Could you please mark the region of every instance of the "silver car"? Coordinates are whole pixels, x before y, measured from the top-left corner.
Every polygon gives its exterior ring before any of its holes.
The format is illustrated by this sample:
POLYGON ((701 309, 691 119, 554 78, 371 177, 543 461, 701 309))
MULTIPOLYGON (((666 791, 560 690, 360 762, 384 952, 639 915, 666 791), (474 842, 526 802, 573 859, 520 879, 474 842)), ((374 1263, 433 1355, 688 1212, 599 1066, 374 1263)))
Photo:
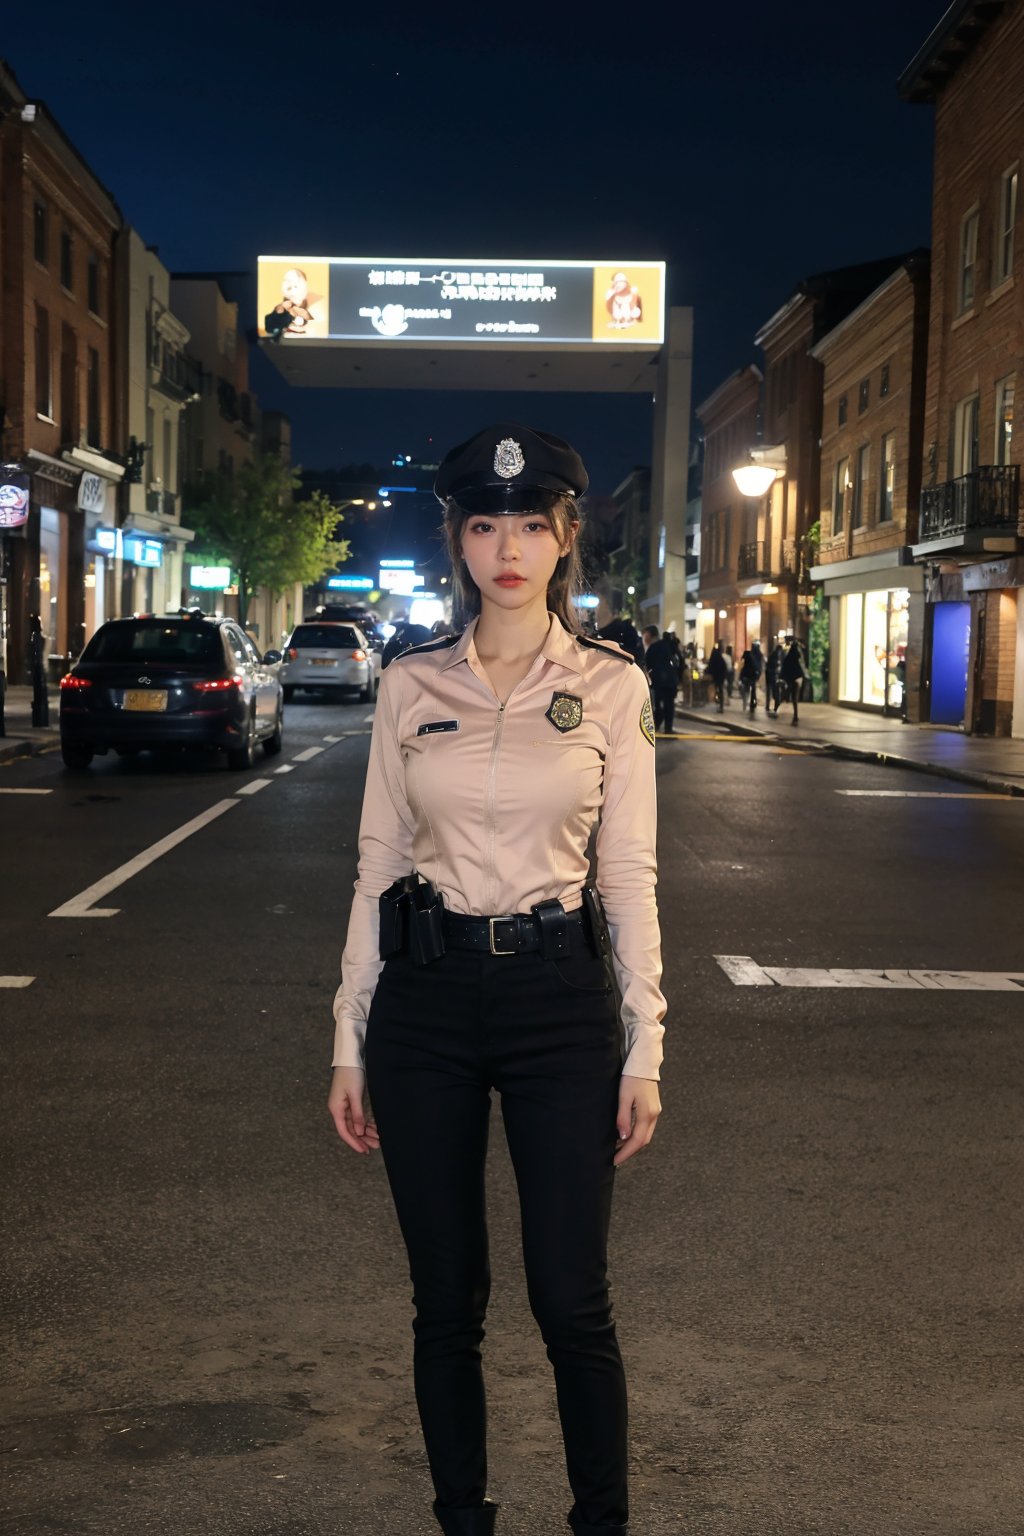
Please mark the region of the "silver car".
POLYGON ((380 686, 381 658, 371 647, 363 631, 353 624, 316 621, 298 624, 286 642, 280 675, 285 701, 290 700, 297 689, 320 692, 330 691, 357 695, 363 702, 372 703, 380 686))

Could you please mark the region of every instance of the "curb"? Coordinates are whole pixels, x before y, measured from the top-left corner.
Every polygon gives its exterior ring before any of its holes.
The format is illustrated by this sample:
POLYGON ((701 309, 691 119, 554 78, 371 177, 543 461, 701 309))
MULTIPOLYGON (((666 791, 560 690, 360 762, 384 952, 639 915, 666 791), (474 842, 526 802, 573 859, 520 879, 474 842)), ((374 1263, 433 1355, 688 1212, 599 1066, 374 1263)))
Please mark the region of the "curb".
POLYGON ((0 763, 26 757, 32 757, 59 745, 59 734, 34 739, 17 739, 10 741, 0 737, 0 763))
MULTIPOLYGON (((1024 785, 985 774, 949 765, 937 764, 885 751, 864 749, 827 742, 806 740, 806 745, 814 750, 840 759, 868 762, 878 765, 922 773, 987 789, 1006 796, 1024 797, 1024 785)), ((800 744, 801 738, 788 737, 719 719, 714 722, 735 735, 781 742, 785 745, 800 744)), ((678 706, 675 713, 696 722, 707 723, 708 715, 678 706)))

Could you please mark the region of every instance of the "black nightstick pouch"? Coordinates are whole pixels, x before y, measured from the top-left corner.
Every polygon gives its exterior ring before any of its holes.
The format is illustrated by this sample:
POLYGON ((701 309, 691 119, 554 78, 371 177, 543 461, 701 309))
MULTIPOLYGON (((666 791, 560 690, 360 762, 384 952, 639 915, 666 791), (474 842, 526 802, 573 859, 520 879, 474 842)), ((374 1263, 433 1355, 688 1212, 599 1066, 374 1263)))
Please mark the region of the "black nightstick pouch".
POLYGON ((440 895, 429 882, 423 882, 412 892, 407 909, 408 939, 408 953, 415 964, 424 965, 441 957, 445 952, 442 925, 443 903, 440 895))
POLYGON ((583 888, 582 903, 591 944, 596 955, 607 961, 610 956, 610 943, 606 919, 596 889, 592 886, 588 885, 583 888))
POLYGON ((406 946, 407 916, 412 894, 416 889, 418 881, 417 874, 409 874, 396 881, 379 896, 380 927, 379 932, 379 953, 382 961, 400 952, 406 946))

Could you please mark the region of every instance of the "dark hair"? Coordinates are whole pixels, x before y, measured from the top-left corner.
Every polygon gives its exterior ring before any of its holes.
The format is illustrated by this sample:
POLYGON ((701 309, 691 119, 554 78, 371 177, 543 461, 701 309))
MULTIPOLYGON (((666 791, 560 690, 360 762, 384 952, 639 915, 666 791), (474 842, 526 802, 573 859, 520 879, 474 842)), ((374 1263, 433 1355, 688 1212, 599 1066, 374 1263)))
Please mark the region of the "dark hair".
MULTIPOLYGON (((445 505, 443 529, 447 542, 453 575, 453 628, 458 631, 481 612, 480 592, 472 578, 462 554, 462 532, 470 518, 489 514, 463 509, 453 497, 445 505)), ((573 599, 582 589, 583 581, 579 536, 576 536, 568 553, 559 557, 548 587, 547 607, 570 633, 580 633, 580 625, 573 599)), ((572 524, 580 521, 580 512, 575 498, 571 494, 537 491, 536 506, 528 510, 549 516, 554 533, 560 544, 564 544, 570 536, 572 524)), ((520 515, 530 515, 524 510, 520 515)))

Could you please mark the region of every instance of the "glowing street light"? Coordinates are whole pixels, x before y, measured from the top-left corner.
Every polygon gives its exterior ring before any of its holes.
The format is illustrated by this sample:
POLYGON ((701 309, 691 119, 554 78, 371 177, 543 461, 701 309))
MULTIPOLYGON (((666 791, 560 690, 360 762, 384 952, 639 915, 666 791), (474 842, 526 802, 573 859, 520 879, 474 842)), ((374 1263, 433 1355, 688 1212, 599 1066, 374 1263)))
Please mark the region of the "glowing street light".
POLYGON ((775 468, 765 464, 749 464, 732 469, 732 474, 737 487, 742 495, 753 498, 761 497, 767 492, 778 476, 778 472, 775 468))

